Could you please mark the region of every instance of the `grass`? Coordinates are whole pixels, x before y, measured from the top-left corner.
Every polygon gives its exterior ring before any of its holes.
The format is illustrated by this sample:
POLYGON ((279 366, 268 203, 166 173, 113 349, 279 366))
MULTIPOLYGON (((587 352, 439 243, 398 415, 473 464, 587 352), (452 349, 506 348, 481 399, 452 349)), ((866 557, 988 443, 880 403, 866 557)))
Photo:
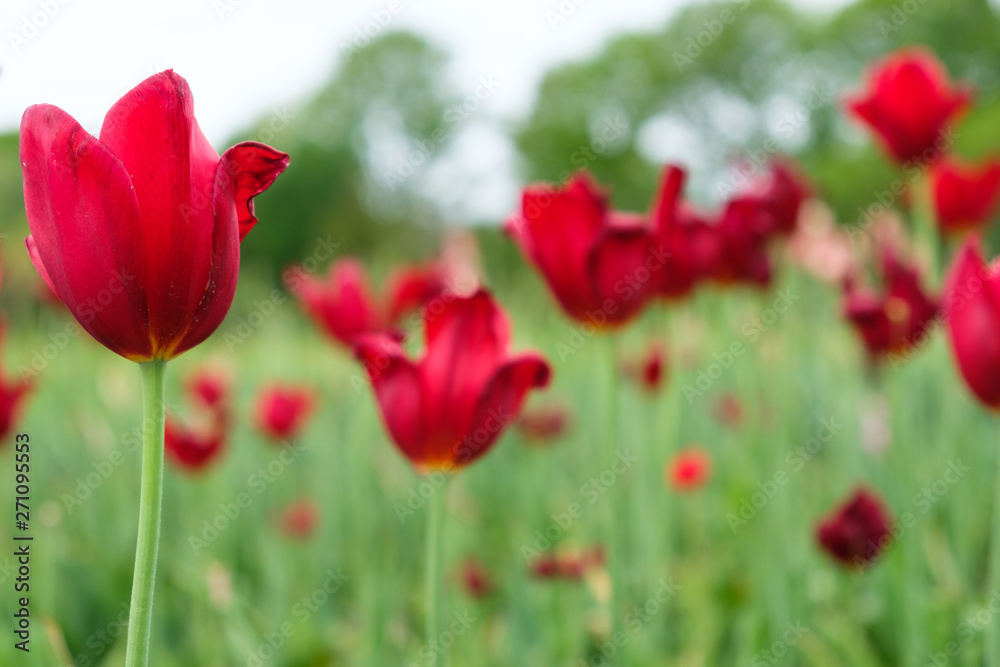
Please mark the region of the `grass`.
MULTIPOLYGON (((607 428, 611 345, 598 337, 578 337, 537 284, 500 280, 496 292, 514 320, 515 349, 540 348, 554 364, 554 386, 532 402, 557 398, 574 407, 571 435, 549 448, 528 447, 510 430, 489 455, 449 483, 444 530, 445 616, 456 635, 447 656, 451 665, 602 665, 608 614, 608 575, 594 571, 581 583, 533 580, 522 553, 575 502, 584 512, 557 536, 560 547, 606 544, 613 492, 627 498, 625 600, 620 618, 629 665, 925 665, 956 643, 947 665, 979 665, 988 600, 986 557, 998 444, 996 422, 971 399, 956 375, 941 331, 910 362, 884 367, 878 382, 866 378, 860 345, 839 317, 837 294, 786 269, 780 286, 801 297, 764 332, 752 323, 772 305, 776 292, 706 292, 684 305, 652 309, 618 341, 623 354, 637 354, 649 335, 667 330, 671 353, 667 390, 650 397, 625 381, 619 382, 618 449, 628 449, 638 460, 601 493, 585 486, 610 468, 607 428), (863 574, 838 568, 814 547, 814 524, 859 483, 881 494, 899 525, 897 541, 881 561, 863 574), (663 484, 663 466, 670 453, 695 442, 710 450, 715 470, 707 487, 680 495, 663 484), (892 446, 883 456, 862 448, 862 421, 882 395, 890 405, 892 446), (479 558, 494 578, 497 593, 482 601, 466 594, 455 575, 466 557, 479 558), (713 405, 726 392, 738 396, 748 418, 736 429, 715 418, 713 405), (720 371, 699 396, 684 392, 715 364, 720 371), (835 430, 808 460, 795 450, 835 430), (968 466, 955 484, 941 482, 950 464, 968 466), (677 585, 664 605, 649 602, 669 583, 677 585), (744 351, 724 368, 725 352, 738 342, 744 351), (731 525, 746 501, 753 510, 742 525, 731 525)), ((203 362, 221 357, 235 368, 237 421, 223 461, 197 477, 167 467, 151 664, 161 667, 200 665, 442 665, 441 656, 425 645, 422 587, 427 489, 386 438, 368 387, 356 387, 356 364, 306 324, 291 301, 283 303, 245 342, 228 351, 223 335, 250 311, 240 302, 211 341, 167 365, 167 403, 181 403, 181 380, 203 362), (320 390, 321 405, 292 454, 266 443, 250 427, 252 398, 262 382, 297 379, 320 390), (276 529, 275 513, 305 493, 322 506, 320 527, 308 542, 291 541, 276 529), (234 519, 223 518, 243 492, 252 499, 234 519), (230 524, 212 537, 204 522, 230 524)), ((138 369, 81 336, 72 340, 37 378, 38 387, 19 430, 30 433, 32 448, 31 654, 15 651, 11 634, 0 645, 1 665, 121 665, 138 517, 140 388, 138 369)), ((66 325, 63 314, 45 310, 33 321, 15 322, 4 352, 8 375, 66 325)), ((14 609, 12 548, 0 549, 0 614, 9 619, 14 609)), ((0 497, 11 518, 0 523, 0 544, 12 545, 13 485, 5 480, 0 497)), ((240 296, 248 303, 266 292, 245 281, 240 296)), ((3 447, 6 475, 13 477, 13 446, 3 447)))

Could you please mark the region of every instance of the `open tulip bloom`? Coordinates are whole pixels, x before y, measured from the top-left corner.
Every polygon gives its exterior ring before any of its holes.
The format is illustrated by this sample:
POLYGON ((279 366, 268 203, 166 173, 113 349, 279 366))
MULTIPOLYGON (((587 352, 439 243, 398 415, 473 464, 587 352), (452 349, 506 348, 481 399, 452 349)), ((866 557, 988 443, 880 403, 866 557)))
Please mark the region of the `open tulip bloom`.
POLYGON ((21 122, 20 148, 26 212, 31 234, 25 243, 36 270, 88 333, 113 352, 141 364, 145 418, 139 534, 126 655, 126 666, 147 665, 161 499, 164 446, 163 376, 165 362, 204 341, 220 325, 231 304, 239 274, 239 243, 256 223, 252 198, 267 188, 288 165, 288 155, 256 142, 237 143, 220 157, 206 140, 194 117, 192 96, 186 81, 170 70, 149 77, 119 100, 106 115, 98 138, 91 135, 65 111, 46 103, 28 108, 21 122))
MULTIPOLYGON (((389 334, 374 334, 359 338, 356 353, 368 371, 386 428, 398 448, 420 472, 452 473, 482 457, 491 449, 504 429, 517 418, 529 390, 547 386, 552 369, 539 354, 527 353, 515 356, 509 355, 510 328, 506 316, 487 291, 481 289, 470 296, 444 300, 442 308, 424 311, 426 349, 422 358, 415 362, 406 357, 397 339, 389 334)), ((429 642, 437 641, 441 613, 437 602, 441 581, 440 548, 445 489, 440 487, 433 495, 427 529, 426 584, 426 629, 429 642)))

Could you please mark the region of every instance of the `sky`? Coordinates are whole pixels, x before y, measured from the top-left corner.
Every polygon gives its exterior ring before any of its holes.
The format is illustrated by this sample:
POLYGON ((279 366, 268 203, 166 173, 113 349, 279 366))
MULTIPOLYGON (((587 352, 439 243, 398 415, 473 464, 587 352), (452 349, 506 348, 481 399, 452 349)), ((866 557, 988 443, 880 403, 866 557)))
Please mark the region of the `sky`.
MULTIPOLYGON (((626 32, 657 29, 691 0, 510 0, 482 2, 463 0, 171 0, 148 2, 132 0, 2 0, 0 10, 0 132, 15 130, 25 107, 42 101, 58 105, 76 118, 88 130, 97 134, 104 114, 117 99, 149 74, 172 68, 191 82, 199 124, 217 150, 235 133, 262 118, 292 109, 330 78, 347 48, 363 45, 365 36, 404 28, 424 35, 452 56, 451 81, 456 90, 473 92, 482 77, 492 77, 499 84, 455 142, 454 155, 437 180, 445 183, 456 173, 476 182, 483 174, 472 173, 467 163, 474 152, 491 156, 507 184, 493 189, 473 207, 455 202, 454 216, 491 217, 507 202, 512 186, 512 147, 500 137, 499 122, 523 117, 530 110, 538 84, 551 67, 595 54, 614 36, 626 32)), ((844 0, 797 0, 801 5, 829 9, 845 4, 844 0)))

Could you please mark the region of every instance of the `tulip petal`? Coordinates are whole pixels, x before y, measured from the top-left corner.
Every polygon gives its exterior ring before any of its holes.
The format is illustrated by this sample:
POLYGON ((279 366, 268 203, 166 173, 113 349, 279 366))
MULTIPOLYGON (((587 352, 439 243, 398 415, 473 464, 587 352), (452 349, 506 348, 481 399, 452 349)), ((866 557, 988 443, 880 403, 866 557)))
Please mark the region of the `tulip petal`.
POLYGON ((26 212, 32 237, 27 242, 29 255, 41 275, 87 331, 99 342, 122 356, 139 361, 151 359, 152 349, 146 326, 147 305, 140 284, 144 273, 139 203, 123 163, 65 112, 51 105, 30 106, 22 118, 20 146, 26 212))
POLYGON ((535 354, 524 354, 507 361, 496 369, 478 400, 473 420, 465 438, 453 453, 453 461, 459 466, 467 465, 485 454, 507 426, 516 419, 530 390, 547 386, 551 377, 551 368, 544 358, 535 354))
POLYGON ((439 313, 425 312, 427 351, 419 366, 426 406, 425 421, 429 431, 436 433, 449 433, 457 438, 465 432, 473 417, 476 402, 507 348, 509 340, 509 327, 506 317, 486 291, 482 289, 468 298, 457 298, 445 304, 439 313))
POLYGON ((132 180, 141 210, 144 280, 148 304, 150 333, 154 341, 166 345, 175 344, 186 330, 201 302, 212 273, 214 176, 219 157, 202 133, 194 117, 192 95, 186 81, 171 70, 149 77, 122 97, 107 113, 101 131, 101 141, 122 161, 132 180))
POLYGON ((375 391, 383 421, 393 440, 405 456, 415 463, 422 463, 425 459, 426 432, 424 426, 425 401, 418 367, 404 356, 401 347, 395 339, 387 335, 373 334, 358 338, 355 350, 356 357, 364 364, 375 391))
POLYGON ((952 349, 959 368, 969 387, 984 404, 995 409, 1000 408, 1000 280, 995 266, 987 269, 980 251, 978 238, 969 238, 956 257, 946 283, 945 312, 952 349))
POLYGON ((233 177, 233 196, 236 203, 239 226, 239 236, 240 242, 259 220, 255 217, 253 197, 265 191, 289 165, 289 155, 257 142, 243 142, 232 147, 223 155, 221 168, 226 168, 233 177))
POLYGON ((596 324, 622 324, 641 311, 649 299, 659 291, 659 272, 664 270, 668 258, 665 246, 657 242, 648 225, 636 220, 616 218, 615 223, 605 228, 593 248, 588 263, 589 274, 597 292, 600 315, 592 311, 588 318, 596 324))

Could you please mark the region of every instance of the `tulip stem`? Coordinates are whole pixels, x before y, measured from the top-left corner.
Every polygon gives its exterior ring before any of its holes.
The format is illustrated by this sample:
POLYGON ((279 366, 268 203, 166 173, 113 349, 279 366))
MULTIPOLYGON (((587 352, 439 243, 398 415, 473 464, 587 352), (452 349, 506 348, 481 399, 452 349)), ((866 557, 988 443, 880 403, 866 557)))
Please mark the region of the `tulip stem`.
POLYGON ((936 286, 939 278, 939 253, 937 227, 932 181, 927 166, 914 185, 912 206, 914 229, 916 236, 927 249, 929 263, 927 268, 932 285, 936 286))
MULTIPOLYGON (((446 505, 447 479, 431 497, 427 524, 426 543, 425 581, 426 627, 426 648, 437 646, 441 624, 441 592, 443 587, 441 562, 443 531, 443 521, 446 505)), ((447 666, 447 652, 440 654, 440 664, 447 666)))
MULTIPOLYGON (((629 569, 624 561, 623 537, 628 519, 626 513, 628 509, 627 496, 630 490, 624 487, 624 481, 620 480, 616 485, 609 490, 611 506, 609 532, 608 566, 611 582, 609 606, 610 615, 609 632, 610 639, 613 643, 620 630, 620 612, 625 591, 625 574, 629 569)), ((619 341, 618 334, 612 332, 609 336, 609 397, 607 401, 606 448, 608 452, 606 465, 614 466, 618 458, 619 428, 619 341)), ((622 665, 626 663, 625 656, 620 654, 616 663, 622 665)))
POLYGON ((140 364, 143 400, 143 445, 138 535, 129 620, 125 667, 145 667, 148 663, 157 555, 160 531, 163 479, 165 413, 164 408, 164 382, 165 360, 156 360, 140 364))
MULTIPOLYGON (((1000 456, 996 464, 996 480, 994 484, 994 499, 992 533, 989 551, 990 556, 989 560, 987 589, 985 595, 987 601, 1000 590, 1000 456)), ((1000 665, 1000 616, 995 616, 990 628, 986 633, 984 651, 986 659, 985 665, 1000 665)))

